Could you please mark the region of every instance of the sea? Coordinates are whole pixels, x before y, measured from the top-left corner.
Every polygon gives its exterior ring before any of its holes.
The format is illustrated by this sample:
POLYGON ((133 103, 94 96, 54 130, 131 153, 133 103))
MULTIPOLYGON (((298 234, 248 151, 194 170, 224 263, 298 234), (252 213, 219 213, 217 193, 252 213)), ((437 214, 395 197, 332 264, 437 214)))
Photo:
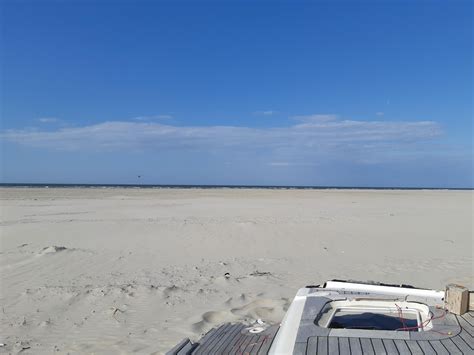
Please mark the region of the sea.
POLYGON ((0 187, 9 188, 99 188, 110 189, 119 188, 142 189, 258 189, 301 190, 351 190, 437 190, 473 190, 473 188, 455 187, 410 187, 388 186, 378 186, 374 187, 368 186, 306 186, 264 185, 194 185, 140 184, 72 184, 50 183, 0 183, 0 187))

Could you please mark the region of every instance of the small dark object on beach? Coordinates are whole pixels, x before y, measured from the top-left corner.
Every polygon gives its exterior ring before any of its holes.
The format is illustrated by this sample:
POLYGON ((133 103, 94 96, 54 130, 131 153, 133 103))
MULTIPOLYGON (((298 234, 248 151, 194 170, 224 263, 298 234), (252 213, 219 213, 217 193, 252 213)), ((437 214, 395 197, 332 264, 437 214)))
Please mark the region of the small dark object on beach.
POLYGON ((253 272, 249 275, 252 276, 271 276, 271 273, 269 272, 261 272, 257 270, 253 272))

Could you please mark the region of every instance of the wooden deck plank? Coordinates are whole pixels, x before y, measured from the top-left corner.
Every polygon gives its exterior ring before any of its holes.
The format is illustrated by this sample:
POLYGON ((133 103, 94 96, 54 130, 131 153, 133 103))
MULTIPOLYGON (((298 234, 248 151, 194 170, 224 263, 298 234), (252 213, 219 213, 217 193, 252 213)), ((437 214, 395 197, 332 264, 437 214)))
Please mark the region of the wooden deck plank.
POLYGON ((245 339, 245 338, 242 337, 240 333, 238 333, 238 334, 232 341, 232 342, 223 349, 222 354, 226 354, 230 355, 232 354, 236 354, 238 351, 239 346, 242 344, 245 339))
POLYGON ((307 344, 305 343, 299 342, 295 344, 292 355, 304 355, 306 354, 307 344))
POLYGON ((317 354, 318 338, 317 336, 312 336, 314 337, 309 337, 307 343, 306 355, 315 355, 317 354))
POLYGON ((198 343, 199 343, 198 347, 196 349, 193 354, 197 355, 201 354, 201 352, 202 348, 206 346, 205 344, 210 340, 211 340, 217 335, 215 334, 219 334, 220 330, 223 326, 220 326, 222 327, 212 329, 207 333, 206 333, 204 337, 200 339, 198 343))
POLYGON ((240 324, 234 324, 226 331, 226 335, 219 340, 213 350, 208 354, 215 354, 219 352, 220 355, 225 348, 227 343, 228 345, 236 335, 236 334, 240 332, 242 328, 240 324))
POLYGON ((331 355, 339 355, 339 344, 338 337, 329 337, 328 340, 328 354, 331 355))
POLYGON ((279 328, 277 327, 275 327, 271 334, 270 334, 265 338, 261 347, 258 353, 263 355, 268 353, 268 349, 269 350, 279 328))
POLYGON ((387 355, 399 355, 399 353, 395 344, 393 340, 391 339, 383 339, 383 343, 385 347, 387 355))
POLYGON ((472 326, 474 326, 474 315, 473 317, 474 312, 469 312, 457 317, 458 318, 462 318, 472 326))
POLYGON ((350 354, 350 348, 349 339, 345 337, 340 337, 339 339, 338 337, 340 353, 343 354, 350 354))
POLYGON ((405 341, 403 340, 394 340, 395 346, 396 346, 399 353, 402 354, 409 354, 410 352, 410 351, 405 341))
POLYGON ((245 338, 240 332, 233 338, 232 342, 223 349, 223 354, 235 354, 237 353, 239 348, 245 340, 245 338))
MULTIPOLYGON (((214 328, 210 330, 198 341, 198 346, 193 353, 194 354, 198 354, 197 352, 201 344, 202 344, 214 335, 218 330, 218 328, 214 328)), ((173 353, 176 354, 176 353, 177 352, 173 353)))
POLYGON ((444 339, 440 341, 448 351, 449 354, 461 354, 461 352, 454 342, 450 339, 444 339))
POLYGON ((229 328, 230 324, 226 323, 218 328, 217 329, 215 333, 213 334, 208 338, 203 341, 199 341, 199 345, 194 353, 196 355, 204 354, 208 354, 221 337, 223 336, 226 329, 229 328))
POLYGON ((349 338, 350 348, 351 350, 351 354, 360 355, 362 355, 362 347, 359 338, 349 338))
POLYGON ((260 350, 268 337, 268 335, 260 335, 256 341, 257 343, 258 344, 250 348, 249 355, 255 355, 259 354, 260 350))
POLYGON ((236 350, 231 348, 237 345, 239 341, 241 342, 243 341, 242 336, 242 330, 246 327, 243 323, 240 328, 236 333, 229 342, 229 346, 228 344, 222 351, 222 354, 233 354, 233 350, 234 351, 236 350))
POLYGON ((420 346, 418 345, 417 341, 406 341, 406 343, 412 355, 423 355, 424 353, 420 346))
POLYGON ((417 341, 418 344, 422 350, 424 354, 431 355, 437 355, 437 354, 433 347, 431 346, 429 341, 417 341))
POLYGON ((238 348, 238 354, 245 354, 245 351, 244 351, 249 344, 252 343, 253 343, 254 338, 253 336, 249 336, 244 334, 241 334, 241 337, 244 337, 245 339, 240 345, 238 348))
POLYGON ((364 355, 366 354, 369 355, 375 355, 374 349, 370 338, 360 338, 361 345, 362 347, 362 351, 364 355))
POLYGON ((223 332, 223 336, 215 343, 213 348, 212 351, 209 351, 209 354, 213 354, 223 346, 221 345, 226 343, 230 340, 229 338, 230 334, 239 326, 236 325, 231 325, 223 332))
POLYGON ((472 350, 464 340, 459 336, 455 336, 455 337, 450 338, 461 351, 462 353, 467 354, 472 354, 472 350))
POLYGON ((196 347, 196 346, 190 343, 188 343, 177 352, 177 355, 186 355, 190 353, 192 349, 196 347))
POLYGON ((262 345, 263 344, 264 336, 254 336, 251 338, 253 338, 244 350, 243 353, 243 354, 247 354, 249 355, 253 353, 258 353, 258 351, 262 345))
POLYGON ((249 353, 249 355, 255 355, 259 354, 260 350, 264 343, 267 337, 265 336, 261 336, 256 340, 256 344, 250 348, 249 353))
POLYGON ((457 317, 458 320, 461 327, 472 336, 474 337, 474 326, 469 323, 464 317, 457 317))
POLYGON ((240 338, 240 333, 245 326, 243 324, 239 324, 239 328, 234 332, 233 336, 229 337, 229 342, 220 350, 220 354, 226 355, 231 354, 236 349, 233 349, 240 338))
POLYGON ((430 345, 433 347, 437 354, 438 355, 449 355, 449 353, 445 346, 439 340, 435 340, 433 341, 429 341, 430 345))
POLYGON ((460 333, 459 336, 472 348, 470 349, 474 349, 474 337, 471 336, 463 329, 460 333))
POLYGON ((324 337, 318 337, 318 341, 317 354, 320 355, 328 355, 328 337, 324 337))
POLYGON ((219 343, 222 338, 225 338, 228 333, 228 330, 233 326, 229 323, 227 323, 217 329, 220 331, 218 332, 204 342, 200 342, 199 346, 197 349, 200 351, 195 353, 197 354, 211 354, 219 343))
POLYGON ((386 354, 386 352, 385 348, 381 339, 371 339, 372 344, 375 354, 386 354))
POLYGON ((167 352, 166 355, 172 355, 176 354, 184 347, 188 344, 192 343, 191 342, 187 337, 186 339, 184 339, 167 352))

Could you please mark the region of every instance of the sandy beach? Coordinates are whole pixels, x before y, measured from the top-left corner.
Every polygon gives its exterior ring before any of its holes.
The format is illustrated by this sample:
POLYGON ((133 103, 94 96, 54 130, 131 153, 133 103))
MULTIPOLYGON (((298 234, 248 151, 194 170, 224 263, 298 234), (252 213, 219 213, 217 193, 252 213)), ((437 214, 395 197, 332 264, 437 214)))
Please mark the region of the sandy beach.
POLYGON ((49 353, 163 353, 184 337, 196 339, 216 325, 225 322, 263 320, 270 323, 279 323, 298 288, 333 278, 378 281, 441 289, 448 283, 455 282, 473 288, 473 191, 431 190, 275 190, 253 189, 195 189, 1 188, 1 197, 1 334, 2 351, 38 354, 49 353))

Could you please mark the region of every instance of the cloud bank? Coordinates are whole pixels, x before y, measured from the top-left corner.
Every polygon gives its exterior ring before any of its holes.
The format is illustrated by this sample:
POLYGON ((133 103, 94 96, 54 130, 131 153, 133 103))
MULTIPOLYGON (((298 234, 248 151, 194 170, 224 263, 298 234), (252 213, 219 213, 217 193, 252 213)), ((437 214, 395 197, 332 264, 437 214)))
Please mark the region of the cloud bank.
POLYGON ((336 116, 328 115, 313 115, 299 120, 303 122, 288 127, 258 128, 235 126, 180 126, 149 122, 110 121, 82 127, 59 128, 55 130, 28 129, 6 130, 0 134, 2 140, 32 147, 74 151, 94 150, 102 151, 184 149, 203 150, 232 148, 251 149, 283 150, 287 149, 304 151, 319 150, 328 151, 332 149, 380 147, 389 143, 401 146, 430 140, 442 134, 438 123, 431 121, 402 122, 338 120, 336 116))
POLYGON ((142 152, 165 153, 185 152, 200 153, 215 156, 220 154, 248 159, 253 159, 256 155, 267 158, 271 166, 282 166, 299 165, 323 161, 342 160, 365 164, 374 164, 396 159, 419 159, 425 152, 434 153, 426 147, 443 133, 439 125, 432 121, 418 121, 404 122, 340 120, 337 115, 310 115, 293 117, 301 122, 285 127, 258 128, 241 126, 180 126, 147 121, 111 121, 80 127, 63 127, 52 130, 36 129, 20 129, 3 131, 0 135, 0 139, 7 142, 40 149, 75 152, 142 152))

